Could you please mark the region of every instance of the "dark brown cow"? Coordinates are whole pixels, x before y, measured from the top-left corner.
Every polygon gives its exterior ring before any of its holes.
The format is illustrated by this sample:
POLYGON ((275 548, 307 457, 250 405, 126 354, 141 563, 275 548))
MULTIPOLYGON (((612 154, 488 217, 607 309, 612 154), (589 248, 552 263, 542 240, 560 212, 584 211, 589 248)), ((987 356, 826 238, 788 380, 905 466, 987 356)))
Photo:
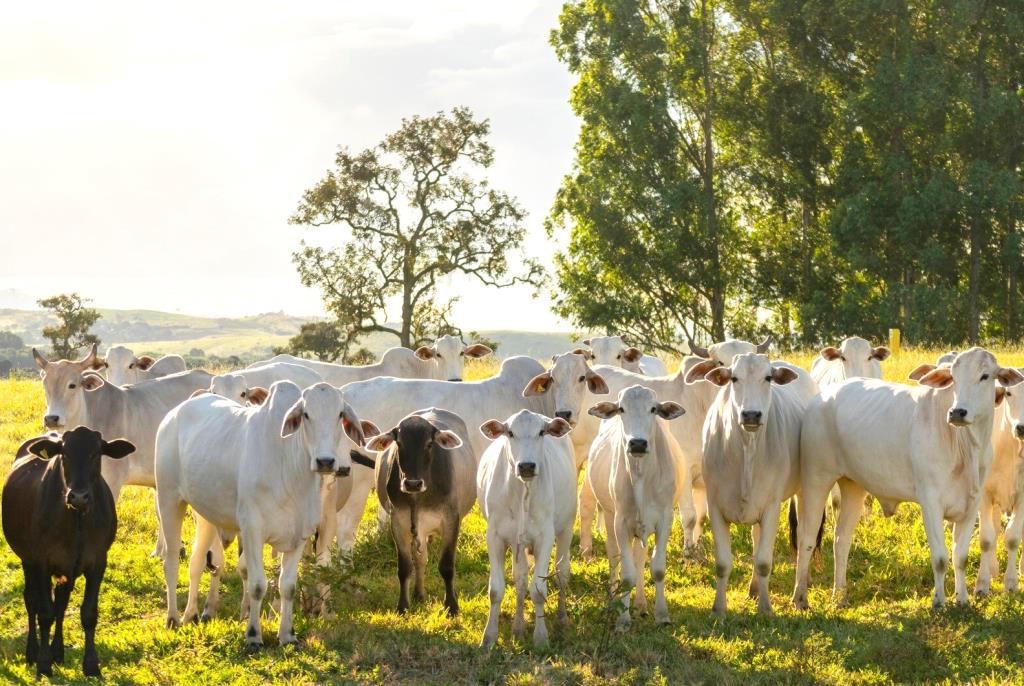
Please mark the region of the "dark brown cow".
POLYGON ((82 667, 86 676, 101 676, 95 645, 99 589, 105 571, 107 552, 115 537, 117 522, 114 500, 101 474, 101 455, 118 460, 135 451, 135 446, 127 440, 104 441, 100 433, 80 426, 58 437, 52 433, 22 444, 2 491, 2 529, 8 543, 22 561, 25 588, 24 595, 29 624, 26 657, 28 663, 36 665, 37 675, 51 675, 52 662, 64 663, 63 618, 76 578, 84 574, 86 580, 80 618, 86 636, 82 667), (50 626, 54 624, 54 636, 50 644, 50 626), (37 621, 39 628, 39 643, 36 634, 37 621))

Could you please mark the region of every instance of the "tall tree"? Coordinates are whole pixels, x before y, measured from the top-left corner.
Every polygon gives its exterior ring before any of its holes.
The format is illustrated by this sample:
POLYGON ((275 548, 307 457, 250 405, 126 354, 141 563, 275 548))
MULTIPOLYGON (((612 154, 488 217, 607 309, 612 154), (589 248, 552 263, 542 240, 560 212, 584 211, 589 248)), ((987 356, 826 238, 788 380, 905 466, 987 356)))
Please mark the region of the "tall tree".
POLYGON ((88 300, 82 298, 76 293, 57 295, 37 301, 38 306, 53 312, 58 320, 58 325, 44 327, 41 332, 44 338, 49 340, 53 354, 62 359, 71 359, 79 349, 89 345, 100 343, 100 339, 90 332, 91 327, 102 317, 96 310, 83 306, 88 300))
POLYGON ((432 335, 450 328, 451 301, 437 302, 438 280, 453 273, 469 276, 488 286, 506 287, 520 282, 539 286, 543 273, 538 263, 523 256, 518 259, 522 269, 511 268, 508 255, 520 247, 525 235, 523 210, 512 196, 491 187, 479 174, 493 165, 494 152, 487 140, 490 128, 488 121, 475 119, 468 108, 457 108, 431 116, 404 119, 399 129, 374 147, 355 154, 343 147, 336 153, 335 168, 304 194, 291 223, 313 226, 337 225, 344 228, 344 244, 339 250, 307 245, 293 256, 303 285, 320 287, 327 307, 351 341, 371 331, 395 334, 402 346, 413 347, 432 335), (387 310, 397 303, 399 318, 396 324, 388 323, 387 310))

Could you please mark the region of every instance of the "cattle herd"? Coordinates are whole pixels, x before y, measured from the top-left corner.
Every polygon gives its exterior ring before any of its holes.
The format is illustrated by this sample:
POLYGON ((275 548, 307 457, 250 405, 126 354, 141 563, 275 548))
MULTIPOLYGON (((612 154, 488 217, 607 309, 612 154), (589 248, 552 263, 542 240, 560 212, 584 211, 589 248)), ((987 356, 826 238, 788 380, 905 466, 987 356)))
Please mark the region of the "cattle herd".
POLYGON ((448 336, 417 350, 391 349, 373 366, 341 366, 282 355, 226 375, 186 370, 181 357, 139 358, 122 346, 75 361, 50 361, 34 351, 46 395, 45 434, 22 444, 2 492, 3 535, 23 564, 28 628, 26 658, 42 675, 63 658, 62 620, 76 577, 86 576, 81 618, 86 635, 83 673, 100 675, 94 641, 100 585, 117 526, 115 504, 123 485, 155 487, 159 525, 153 552, 163 558, 169 628, 216 615, 225 546, 237 540, 246 646, 261 647, 260 609, 269 589, 261 553, 268 543, 281 558, 279 643, 294 643, 293 610, 299 563, 312 538, 317 562, 330 563, 332 545, 350 557, 369 494, 376 489, 382 526, 390 526, 397 552, 398 612, 422 599, 429 541, 440 538, 439 572, 445 583, 444 608, 454 616, 459 610, 455 563, 461 521, 476 503, 487 523, 490 613, 480 644, 495 645, 509 550, 517 602, 511 632, 522 639, 526 593, 533 601, 535 646, 548 643, 545 606, 549 579, 557 585, 558 619, 565 620, 572 538, 579 513, 581 556, 591 558, 595 514, 605 526, 611 585, 623 600, 615 627, 628 631, 632 610, 646 611, 645 567, 655 588, 654 620, 670 622, 664 590, 669 535, 677 512, 686 555, 697 555, 706 516, 713 535, 716 590, 713 613, 724 613, 732 560, 729 524, 751 525, 754 545, 750 590, 760 613, 771 614, 769 580, 781 506, 789 499, 797 565, 793 604, 806 609, 809 566, 830 492, 836 509, 834 599, 845 603, 848 551, 868 493, 888 516, 901 501, 919 503, 929 546, 936 608, 945 601, 944 577, 949 563, 944 522, 952 522, 956 602, 967 603, 966 554, 980 512, 981 561, 975 592, 986 593, 997 570, 994 540, 1007 511, 1005 588, 1018 588, 1017 555, 1024 523, 1024 484, 1017 477, 1024 431, 1024 376, 979 347, 915 368, 909 385, 881 381, 881 365, 890 351, 854 337, 822 350, 810 371, 766 355, 770 342, 726 341, 692 349, 675 374, 616 335, 585 340, 585 346, 554 357, 549 368, 528 357, 509 357, 492 378, 463 383, 463 361, 492 351, 448 336), (181 526, 189 509, 197 525, 189 562, 188 600, 183 615, 176 604, 181 526), (205 571, 212 575, 201 615, 197 594, 205 571))

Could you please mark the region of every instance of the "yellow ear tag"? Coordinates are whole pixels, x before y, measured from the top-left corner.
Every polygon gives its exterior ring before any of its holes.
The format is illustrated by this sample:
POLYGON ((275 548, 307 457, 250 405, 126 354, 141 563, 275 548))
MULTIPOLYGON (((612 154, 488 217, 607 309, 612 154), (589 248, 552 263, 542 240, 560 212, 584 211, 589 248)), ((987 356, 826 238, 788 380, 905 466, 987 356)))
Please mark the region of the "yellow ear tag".
POLYGON ((544 393, 545 389, 545 384, 542 382, 538 382, 536 386, 535 391, 538 393, 544 393))
POLYGON ((40 450, 40 456, 44 459, 49 459, 49 456, 47 451, 45 448, 40 450))

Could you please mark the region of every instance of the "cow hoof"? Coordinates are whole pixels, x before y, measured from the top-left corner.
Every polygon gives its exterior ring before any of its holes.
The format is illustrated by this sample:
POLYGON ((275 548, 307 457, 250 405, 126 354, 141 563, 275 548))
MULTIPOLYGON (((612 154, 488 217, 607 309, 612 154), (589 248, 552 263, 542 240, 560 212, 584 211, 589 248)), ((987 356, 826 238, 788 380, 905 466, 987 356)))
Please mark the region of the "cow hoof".
POLYGON ((726 616, 726 608, 724 607, 713 606, 710 614, 714 617, 722 618, 726 616))
POLYGON ((931 605, 932 610, 942 610, 944 603, 943 599, 937 598, 933 598, 931 605))
POLYGON ((193 614, 189 613, 191 614, 184 615, 181 622, 182 625, 193 624, 199 624, 199 618, 198 614, 193 614))
POLYGON ((631 627, 631 619, 627 618, 621 618, 616 622, 615 629, 616 631, 621 633, 628 632, 631 627))
POLYGON ((765 606, 758 606, 758 614, 764 617, 774 617, 774 612, 770 604, 765 606))
POLYGON ((168 629, 177 629, 180 625, 180 621, 176 618, 172 617, 168 617, 165 623, 165 627, 168 629))
POLYGON ((585 549, 581 551, 581 557, 583 561, 588 563, 593 562, 594 558, 592 549, 585 549))
POLYGON ((259 642, 249 641, 246 645, 246 653, 252 654, 260 651, 263 647, 263 643, 259 642))
POLYGON ((671 621, 666 611, 666 613, 662 615, 656 613, 655 620, 656 624, 662 626, 666 626, 671 624, 671 621))
POLYGON ((1011 583, 1005 583, 1004 588, 1005 592, 1010 593, 1014 593, 1018 591, 1018 584, 1015 582, 1011 583))
POLYGON ((445 607, 447 614, 450 618, 456 618, 459 614, 459 608, 457 603, 452 603, 454 604, 446 605, 445 607))
POLYGON ((65 657, 64 654, 64 649, 63 645, 51 647, 51 663, 54 663, 63 665, 65 657))
POLYGON ((974 593, 977 598, 983 598, 987 597, 990 593, 990 588, 985 588, 979 587, 975 589, 974 593))
POLYGON ((279 638, 279 642, 281 646, 296 645, 298 644, 297 636, 293 633, 284 636, 279 638))
POLYGON ((806 611, 810 608, 806 598, 802 598, 800 599, 794 599, 793 602, 794 609, 801 611, 806 611))
POLYGON ((83 660, 82 667, 84 676, 102 678, 101 671, 99 666, 98 659, 94 658, 90 659, 85 657, 83 660))
POLYGON ((496 643, 497 637, 496 635, 492 635, 484 634, 481 641, 480 646, 482 650, 488 651, 492 649, 496 643))

